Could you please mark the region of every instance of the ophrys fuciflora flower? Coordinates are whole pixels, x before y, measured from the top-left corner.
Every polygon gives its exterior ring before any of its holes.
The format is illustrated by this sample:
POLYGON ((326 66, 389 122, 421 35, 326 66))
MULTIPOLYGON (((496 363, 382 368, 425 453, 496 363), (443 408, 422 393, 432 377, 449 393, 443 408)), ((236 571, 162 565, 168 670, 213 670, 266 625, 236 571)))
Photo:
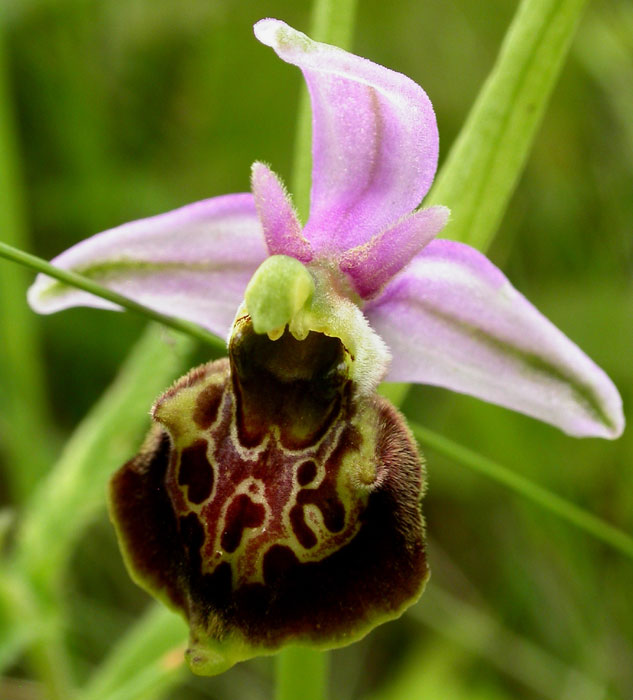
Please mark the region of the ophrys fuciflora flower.
MULTIPOLYGON (((192 320, 229 339, 229 358, 193 370, 158 399, 152 412, 155 424, 140 453, 112 478, 111 510, 130 572, 138 583, 187 617, 191 628, 190 665, 198 673, 217 673, 240 660, 293 642, 327 648, 354 641, 380 622, 395 617, 418 598, 428 575, 420 503, 425 481, 420 456, 401 415, 375 392, 381 379, 436 384, 495 402, 557 425, 570 434, 616 437, 623 427, 620 396, 606 375, 527 301, 489 260, 467 245, 433 238, 448 220, 444 207, 415 210, 433 181, 439 140, 432 106, 421 88, 404 76, 333 47, 317 43, 275 19, 256 24, 256 37, 303 71, 311 96, 313 112, 313 172, 310 217, 303 228, 278 177, 261 162, 252 167, 252 192, 219 197, 102 233, 61 254, 54 263, 78 271, 158 311, 192 320)), ((107 302, 40 276, 29 293, 33 307, 45 313, 80 304, 112 308, 107 302)))

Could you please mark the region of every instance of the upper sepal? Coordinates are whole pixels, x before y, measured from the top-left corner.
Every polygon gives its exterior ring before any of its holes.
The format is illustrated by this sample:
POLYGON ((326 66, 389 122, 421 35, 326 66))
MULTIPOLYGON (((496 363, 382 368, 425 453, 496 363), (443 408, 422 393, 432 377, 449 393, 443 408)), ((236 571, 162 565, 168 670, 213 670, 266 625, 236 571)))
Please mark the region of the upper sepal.
POLYGON ((370 322, 392 350, 392 362, 388 380, 438 385, 516 410, 557 426, 571 435, 617 438, 625 427, 621 399, 616 388, 604 372, 514 288, 503 274, 483 255, 465 244, 437 239, 430 243, 405 270, 387 284, 381 295, 366 306, 365 311, 370 322))
POLYGON ((255 25, 255 34, 261 42, 272 47, 282 59, 299 67, 303 72, 310 94, 312 106, 312 182, 310 218, 303 232, 317 255, 332 255, 363 244, 412 211, 420 202, 430 186, 436 170, 439 141, 435 116, 430 102, 423 89, 407 77, 335 47, 314 41, 280 21, 266 18, 255 25))

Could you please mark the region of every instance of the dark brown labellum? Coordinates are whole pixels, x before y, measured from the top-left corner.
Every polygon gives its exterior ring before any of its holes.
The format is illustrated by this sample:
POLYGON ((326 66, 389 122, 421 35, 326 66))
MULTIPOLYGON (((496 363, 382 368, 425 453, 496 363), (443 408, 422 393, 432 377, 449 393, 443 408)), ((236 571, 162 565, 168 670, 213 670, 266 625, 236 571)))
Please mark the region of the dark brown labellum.
POLYGON ((287 643, 309 644, 321 648, 340 646, 361 637, 378 624, 397 616, 418 597, 428 576, 420 504, 425 478, 416 446, 400 414, 379 395, 359 396, 348 376, 349 358, 340 340, 313 331, 301 342, 287 332, 277 341, 253 332, 248 316, 237 321, 229 348, 230 359, 213 362, 191 371, 157 400, 152 413, 156 423, 139 454, 116 472, 111 483, 111 512, 131 575, 141 586, 181 612, 190 623, 191 637, 187 658, 194 672, 213 675, 254 654, 271 653, 287 643))

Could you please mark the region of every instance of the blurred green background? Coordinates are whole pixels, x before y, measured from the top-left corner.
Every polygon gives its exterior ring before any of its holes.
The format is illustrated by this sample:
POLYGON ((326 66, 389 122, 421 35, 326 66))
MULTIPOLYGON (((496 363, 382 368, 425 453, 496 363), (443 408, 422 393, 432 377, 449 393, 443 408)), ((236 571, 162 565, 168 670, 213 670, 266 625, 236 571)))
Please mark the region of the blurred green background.
MULTIPOLYGON (((47 259, 96 231, 210 196, 248 189, 251 162, 263 159, 289 181, 300 76, 254 39, 251 25, 263 16, 275 16, 307 32, 310 3, 273 0, 2 0, 1 23, 12 113, 16 120, 29 249, 47 259)), ((421 602, 399 622, 381 627, 358 645, 332 653, 332 699, 492 699, 630 700, 633 695, 633 562, 464 467, 428 451, 429 490, 425 502, 433 577, 421 602)), ((626 411, 633 402, 633 235, 633 4, 628 0, 597 0, 589 5, 523 176, 489 254, 515 285, 605 369, 622 392, 626 411)), ((633 531, 633 440, 630 429, 618 442, 573 439, 528 418, 438 389, 417 387, 403 408, 420 422, 499 461, 626 530, 633 531)), ((393 3, 360 0, 353 51, 410 76, 424 87, 434 103, 440 128, 442 155, 446 154, 492 64, 516 5, 506 0, 397 0, 393 3)), ((108 385, 145 323, 131 315, 79 309, 34 319, 44 361, 44 412, 52 422, 52 456, 108 385)), ((83 534, 66 577, 67 637, 77 678, 85 679, 149 601, 125 573, 105 510, 83 534)), ((272 697, 272 662, 259 659, 212 680, 184 675, 168 698, 266 699, 272 697)), ((0 496, 4 505, 17 503, 7 434, 10 423, 0 400, 0 496)), ((27 665, 19 661, 0 684, 1 700, 42 697, 27 665)), ((1 297, 0 312, 23 302, 1 297)), ((10 263, 0 260, 0 275, 9 274, 10 263)), ((9 380, 6 366, 0 369, 0 382, 9 380)))

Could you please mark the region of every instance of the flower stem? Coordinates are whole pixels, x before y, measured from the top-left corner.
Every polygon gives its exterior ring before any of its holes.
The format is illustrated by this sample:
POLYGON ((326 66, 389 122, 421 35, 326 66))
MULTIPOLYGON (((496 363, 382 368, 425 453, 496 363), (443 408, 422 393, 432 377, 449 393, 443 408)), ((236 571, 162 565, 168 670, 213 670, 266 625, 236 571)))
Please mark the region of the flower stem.
POLYGON ((503 466, 416 423, 409 421, 410 428, 419 442, 494 480, 582 530, 633 559, 633 537, 573 503, 503 466))
POLYGON ((277 684, 275 700, 323 700, 327 695, 328 655, 322 652, 302 647, 289 647, 280 653, 277 658, 277 684))
MULTIPOLYGON (((307 88, 303 85, 301 89, 295 143, 292 188, 294 203, 301 220, 305 222, 309 213, 312 161, 311 150, 311 109, 307 88)), ((317 0, 313 7, 310 35, 314 40, 331 44, 347 50, 351 45, 357 0, 317 0)))
POLYGON ((21 264, 50 276, 62 282, 83 290, 117 304, 133 312, 172 328, 220 350, 225 350, 224 341, 197 325, 188 321, 162 314, 104 287, 85 277, 74 272, 61 269, 36 256, 27 253, 7 244, 0 242, 0 256, 21 264))
POLYGON ((485 250, 494 236, 526 161, 537 130, 586 4, 586 0, 522 0, 504 39, 496 63, 481 90, 424 205, 441 203, 451 209, 452 215, 443 235, 485 250))

